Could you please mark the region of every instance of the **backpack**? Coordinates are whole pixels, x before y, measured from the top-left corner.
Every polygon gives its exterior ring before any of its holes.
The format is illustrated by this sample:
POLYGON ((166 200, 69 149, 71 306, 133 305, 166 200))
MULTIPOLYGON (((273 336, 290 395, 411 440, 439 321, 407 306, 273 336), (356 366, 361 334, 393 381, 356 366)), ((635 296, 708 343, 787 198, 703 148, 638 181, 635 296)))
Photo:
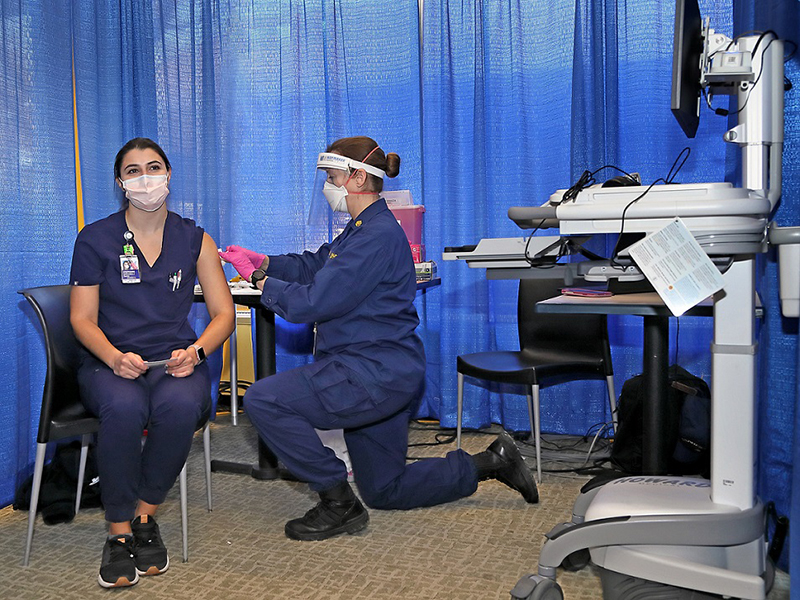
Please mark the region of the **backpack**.
MULTIPOLYGON (((37 511, 41 513, 45 523, 50 525, 72 521, 75 515, 75 505, 81 445, 79 440, 64 444, 58 444, 51 462, 44 466, 38 502, 37 511)), ((89 444, 81 498, 81 508, 101 507, 99 481, 95 457, 95 444, 89 444)), ((31 500, 33 475, 30 475, 16 490, 13 506, 14 510, 29 510, 31 500)))
MULTIPOLYGON (((710 391, 706 382, 677 365, 671 365, 668 370, 669 391, 667 421, 663 425, 666 432, 667 445, 672 451, 669 461, 669 473, 675 475, 699 474, 708 478, 710 467, 710 391)), ((618 425, 611 452, 611 463, 618 469, 628 474, 637 475, 642 473, 643 423, 644 382, 642 375, 637 375, 624 383, 618 403, 618 425)))

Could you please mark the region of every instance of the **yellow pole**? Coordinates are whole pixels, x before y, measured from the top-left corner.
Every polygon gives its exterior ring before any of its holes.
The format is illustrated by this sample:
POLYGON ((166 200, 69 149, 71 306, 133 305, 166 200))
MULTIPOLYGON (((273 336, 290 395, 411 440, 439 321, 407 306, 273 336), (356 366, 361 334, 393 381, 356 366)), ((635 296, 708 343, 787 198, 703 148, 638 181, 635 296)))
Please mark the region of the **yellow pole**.
POLYGON ((84 218, 82 188, 79 148, 77 109, 76 94, 76 82, 74 62, 74 50, 72 56, 72 75, 73 107, 73 123, 74 145, 75 168, 76 202, 77 222, 78 232, 85 226, 84 218))

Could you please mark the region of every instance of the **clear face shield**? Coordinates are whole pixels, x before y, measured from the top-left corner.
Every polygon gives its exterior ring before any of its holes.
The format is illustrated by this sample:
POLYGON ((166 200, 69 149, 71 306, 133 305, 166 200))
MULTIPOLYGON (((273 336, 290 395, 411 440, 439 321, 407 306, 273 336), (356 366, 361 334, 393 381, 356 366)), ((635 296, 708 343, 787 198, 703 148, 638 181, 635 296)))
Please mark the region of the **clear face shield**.
POLYGON ((349 179, 356 170, 361 169, 372 175, 383 178, 385 174, 381 169, 334 153, 320 153, 318 158, 309 215, 308 224, 315 228, 330 230, 330 240, 339 234, 350 219, 347 203, 348 190, 344 187, 349 179))

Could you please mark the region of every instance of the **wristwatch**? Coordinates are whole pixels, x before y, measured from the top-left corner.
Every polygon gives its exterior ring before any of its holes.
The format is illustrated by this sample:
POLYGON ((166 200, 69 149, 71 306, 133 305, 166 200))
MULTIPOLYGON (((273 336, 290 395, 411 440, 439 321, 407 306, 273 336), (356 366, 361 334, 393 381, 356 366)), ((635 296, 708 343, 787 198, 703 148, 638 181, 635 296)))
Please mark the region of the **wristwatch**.
POLYGON ((255 269, 251 275, 250 282, 252 285, 257 287, 257 283, 267 278, 266 272, 262 269, 258 268, 260 269, 255 269))
POLYGON ((205 351, 202 346, 195 344, 191 344, 190 347, 194 348, 196 352, 198 359, 198 365, 205 361, 206 357, 205 351))

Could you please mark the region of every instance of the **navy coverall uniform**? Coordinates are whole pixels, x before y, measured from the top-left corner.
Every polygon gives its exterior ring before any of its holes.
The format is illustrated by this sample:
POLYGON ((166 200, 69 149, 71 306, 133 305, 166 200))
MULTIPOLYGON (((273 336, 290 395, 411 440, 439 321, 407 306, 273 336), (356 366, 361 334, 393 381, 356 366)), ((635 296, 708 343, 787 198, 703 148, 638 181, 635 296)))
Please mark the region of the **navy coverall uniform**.
POLYGON ((320 492, 347 480, 346 466, 320 440, 314 429, 343 429, 358 489, 366 505, 378 508, 406 509, 443 503, 472 494, 477 487, 477 474, 471 457, 459 449, 442 458, 425 459, 406 466, 409 421, 418 407, 424 382, 425 362, 423 345, 414 331, 419 321, 413 303, 416 290, 415 271, 406 235, 381 198, 349 222, 340 236, 315 252, 270 256, 261 302, 272 311, 291 322, 316 324, 315 363, 264 378, 250 387, 243 400, 249 416, 260 435, 291 473, 320 492))
MULTIPOLYGON (((210 411, 210 382, 207 364, 202 363, 186 378, 170 377, 163 367, 155 367, 133 380, 119 377, 103 362, 84 349, 78 375, 81 397, 87 409, 100 418, 97 458, 102 500, 108 522, 132 521, 138 499, 151 504, 161 504, 181 471, 189 452, 193 435, 202 416, 210 411), (147 428, 146 442, 142 448, 142 433, 147 428)), ((161 254, 151 267, 133 240, 134 251, 139 259, 141 283, 122 283, 120 261, 127 227, 124 210, 84 227, 75 243, 70 279, 73 285, 99 285, 98 325, 112 344, 120 351, 137 353, 145 360, 159 360, 169 358, 173 350, 186 348, 197 339, 187 317, 192 304, 197 261, 205 232, 192 221, 169 211, 165 224, 161 254), (178 271, 181 275, 177 288, 171 280, 178 271)))

